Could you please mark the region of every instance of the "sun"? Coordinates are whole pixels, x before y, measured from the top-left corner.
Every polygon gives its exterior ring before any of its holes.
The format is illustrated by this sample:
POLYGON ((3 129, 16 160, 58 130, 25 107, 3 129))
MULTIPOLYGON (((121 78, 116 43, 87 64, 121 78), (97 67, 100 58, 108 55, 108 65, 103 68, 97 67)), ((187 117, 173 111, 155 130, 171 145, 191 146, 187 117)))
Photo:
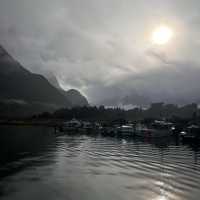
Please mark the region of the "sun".
POLYGON ((158 27, 153 31, 152 36, 152 40, 153 44, 162 45, 167 44, 171 39, 173 35, 173 33, 172 29, 168 28, 170 27, 165 26, 161 26, 159 27, 158 27))

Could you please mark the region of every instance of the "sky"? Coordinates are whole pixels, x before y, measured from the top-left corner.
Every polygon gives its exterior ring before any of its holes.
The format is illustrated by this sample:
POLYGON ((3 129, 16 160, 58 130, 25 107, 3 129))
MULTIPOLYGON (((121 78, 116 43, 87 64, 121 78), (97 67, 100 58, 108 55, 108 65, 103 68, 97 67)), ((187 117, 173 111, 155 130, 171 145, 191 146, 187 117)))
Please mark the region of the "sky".
POLYGON ((119 103, 119 99, 129 95, 139 95, 151 101, 186 102, 200 101, 200 97, 198 84, 200 72, 200 58, 199 54, 200 46, 200 1, 194 0, 92 0, 0 0, 0 43, 26 68, 35 73, 39 73, 49 76, 55 76, 58 80, 60 85, 65 89, 76 88, 86 95, 90 103, 98 103, 105 102, 110 99, 119 103), (152 34, 158 27, 164 25, 171 29, 174 35, 169 42, 163 45, 158 45, 153 43, 151 38, 152 34))

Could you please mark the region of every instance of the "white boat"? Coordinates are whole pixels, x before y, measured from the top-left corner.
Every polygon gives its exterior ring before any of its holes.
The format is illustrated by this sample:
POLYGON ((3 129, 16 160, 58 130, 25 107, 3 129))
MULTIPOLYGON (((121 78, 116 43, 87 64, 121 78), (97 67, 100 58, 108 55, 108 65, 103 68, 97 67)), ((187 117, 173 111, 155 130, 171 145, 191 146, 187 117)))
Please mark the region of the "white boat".
POLYGON ((135 128, 135 134, 136 136, 145 137, 166 137, 172 135, 173 131, 172 130, 173 124, 169 122, 159 121, 155 121, 155 122, 148 126, 143 124, 137 124, 135 128))
POLYGON ((75 119, 72 119, 72 120, 65 122, 64 122, 62 127, 63 131, 75 131, 79 129, 80 127, 81 129, 82 123, 81 122, 75 119))
POLYGON ((134 129, 132 124, 126 124, 128 125, 124 125, 117 127, 117 134, 123 136, 133 136, 134 134, 134 129))
POLYGON ((187 127, 186 130, 181 132, 180 135, 183 141, 186 142, 195 142, 200 141, 200 127, 197 125, 191 125, 187 127))

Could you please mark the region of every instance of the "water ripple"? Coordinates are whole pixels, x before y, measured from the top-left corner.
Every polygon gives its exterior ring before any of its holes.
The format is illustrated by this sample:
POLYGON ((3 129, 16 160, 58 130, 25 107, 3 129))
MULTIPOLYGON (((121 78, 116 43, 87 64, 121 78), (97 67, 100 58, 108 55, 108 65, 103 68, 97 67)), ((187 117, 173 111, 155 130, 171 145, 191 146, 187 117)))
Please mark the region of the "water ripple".
POLYGON ((49 199, 56 199, 59 195, 59 199, 116 199, 125 199, 174 200, 199 199, 200 191, 200 152, 198 147, 183 145, 175 145, 174 140, 160 141, 149 141, 134 139, 109 138, 101 137, 78 135, 56 135, 48 131, 44 136, 44 129, 39 138, 31 136, 32 140, 30 144, 16 141, 16 144, 9 144, 9 140, 6 140, 7 146, 12 145, 13 151, 1 147, 1 152, 3 156, 3 160, 0 164, 0 175, 1 173, 0 185, 3 189, 0 190, 0 197, 7 199, 29 199, 32 195, 34 199, 41 199, 45 197, 49 199))

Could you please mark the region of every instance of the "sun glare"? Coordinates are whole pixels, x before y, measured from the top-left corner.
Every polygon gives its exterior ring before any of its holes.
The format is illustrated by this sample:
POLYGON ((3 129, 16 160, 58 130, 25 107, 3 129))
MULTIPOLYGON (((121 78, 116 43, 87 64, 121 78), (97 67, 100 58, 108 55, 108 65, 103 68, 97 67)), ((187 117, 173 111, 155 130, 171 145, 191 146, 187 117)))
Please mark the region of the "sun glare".
POLYGON ((173 35, 173 32, 169 27, 165 26, 161 26, 157 28, 153 31, 152 36, 152 41, 154 44, 161 45, 167 44, 169 42, 173 35))

